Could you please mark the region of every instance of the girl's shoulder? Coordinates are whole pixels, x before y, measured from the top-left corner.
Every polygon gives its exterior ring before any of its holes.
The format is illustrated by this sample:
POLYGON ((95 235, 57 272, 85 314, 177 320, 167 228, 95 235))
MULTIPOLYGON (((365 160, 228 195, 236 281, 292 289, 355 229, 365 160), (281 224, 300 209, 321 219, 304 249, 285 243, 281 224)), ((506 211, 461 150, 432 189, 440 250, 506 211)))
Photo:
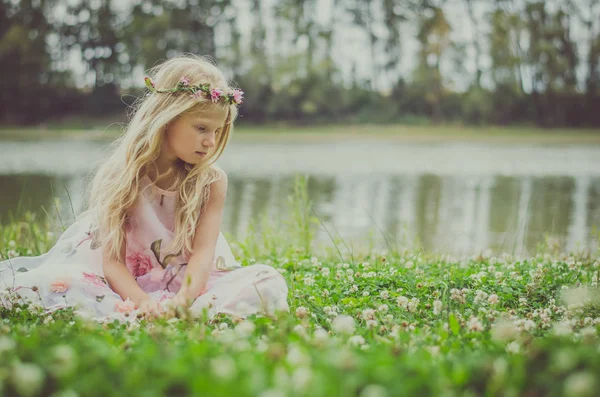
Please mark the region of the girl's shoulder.
POLYGON ((224 182, 227 182, 227 175, 225 171, 218 165, 217 164, 213 164, 212 163, 211 168, 219 174, 220 178, 219 180, 224 180, 224 182))

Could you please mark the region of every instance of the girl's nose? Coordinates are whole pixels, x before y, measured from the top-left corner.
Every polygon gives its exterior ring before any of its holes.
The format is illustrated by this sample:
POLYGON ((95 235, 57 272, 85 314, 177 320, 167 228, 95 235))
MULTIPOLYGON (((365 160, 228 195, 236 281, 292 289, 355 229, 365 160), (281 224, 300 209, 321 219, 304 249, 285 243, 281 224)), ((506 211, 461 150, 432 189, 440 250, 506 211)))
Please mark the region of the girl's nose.
POLYGON ((214 147, 215 145, 215 136, 216 135, 212 134, 210 136, 205 138, 203 142, 204 146, 209 147, 214 147))

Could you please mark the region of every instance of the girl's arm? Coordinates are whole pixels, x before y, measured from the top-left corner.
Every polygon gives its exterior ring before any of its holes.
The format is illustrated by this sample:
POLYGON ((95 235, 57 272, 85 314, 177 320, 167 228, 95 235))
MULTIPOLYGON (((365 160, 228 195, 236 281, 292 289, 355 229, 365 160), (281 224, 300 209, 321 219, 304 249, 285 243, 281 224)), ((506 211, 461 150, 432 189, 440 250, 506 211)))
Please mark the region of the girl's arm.
MULTIPOLYGON (((142 301, 149 299, 149 296, 141 289, 132 275, 123 263, 114 259, 109 258, 105 249, 103 249, 103 269, 105 278, 111 288, 120 295, 123 300, 129 299, 134 302, 137 309, 142 301)), ((125 244, 123 244, 122 253, 121 257, 125 257, 125 244)))
POLYGON ((211 184, 210 189, 210 194, 204 212, 201 217, 197 226, 192 244, 192 251, 185 272, 181 288, 177 295, 184 298, 189 303, 196 299, 199 295, 205 291, 207 281, 211 270, 214 257, 216 244, 218 239, 222 220, 228 181, 227 176, 223 170, 219 169, 221 176, 219 180, 211 184))

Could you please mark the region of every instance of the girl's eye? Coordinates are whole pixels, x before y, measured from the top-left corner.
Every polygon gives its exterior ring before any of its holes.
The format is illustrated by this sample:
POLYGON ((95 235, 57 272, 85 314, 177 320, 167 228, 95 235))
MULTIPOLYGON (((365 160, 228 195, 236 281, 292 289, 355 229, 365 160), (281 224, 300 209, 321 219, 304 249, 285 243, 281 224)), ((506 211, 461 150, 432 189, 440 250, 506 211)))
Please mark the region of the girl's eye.
POLYGON ((205 127, 203 126, 198 126, 197 129, 201 131, 204 131, 205 129, 205 127))

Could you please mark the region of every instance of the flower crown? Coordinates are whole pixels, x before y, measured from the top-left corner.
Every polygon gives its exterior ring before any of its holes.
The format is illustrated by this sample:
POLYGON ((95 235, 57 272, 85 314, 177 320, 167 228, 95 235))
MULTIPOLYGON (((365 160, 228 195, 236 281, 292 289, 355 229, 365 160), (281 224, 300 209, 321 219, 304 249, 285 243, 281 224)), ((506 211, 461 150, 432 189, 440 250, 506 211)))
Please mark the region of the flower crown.
POLYGON ((204 93, 214 104, 220 100, 224 100, 227 104, 242 104, 244 92, 238 89, 229 89, 227 93, 223 93, 222 89, 215 88, 211 88, 209 84, 190 85, 190 79, 187 77, 182 77, 176 86, 170 89, 165 89, 161 90, 156 88, 155 84, 150 77, 145 77, 144 81, 147 88, 154 93, 166 93, 189 92, 191 97, 195 99, 200 98, 204 93))

